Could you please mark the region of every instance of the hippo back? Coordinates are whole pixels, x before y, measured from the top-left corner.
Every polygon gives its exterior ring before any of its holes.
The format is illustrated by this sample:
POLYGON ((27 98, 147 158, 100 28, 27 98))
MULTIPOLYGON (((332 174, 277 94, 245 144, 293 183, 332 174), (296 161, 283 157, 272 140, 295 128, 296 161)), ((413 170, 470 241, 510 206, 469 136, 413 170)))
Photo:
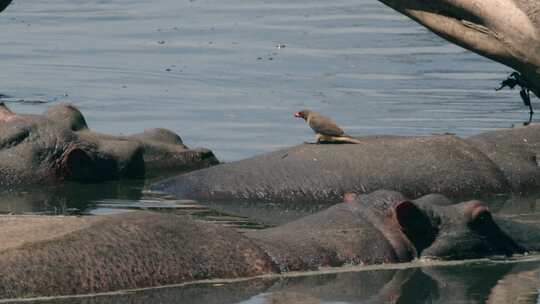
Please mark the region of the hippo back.
POLYGON ((533 188, 538 188, 540 180, 540 124, 535 124, 524 127, 520 127, 509 129, 505 129, 479 134, 465 140, 476 147, 491 159, 501 170, 511 185, 514 191, 522 191, 533 188))
POLYGON ((221 165, 172 178, 154 185, 153 190, 169 192, 179 197, 215 200, 251 200, 280 202, 313 202, 334 203, 339 202, 345 192, 367 193, 381 188, 399 191, 410 198, 433 192, 455 197, 471 196, 478 194, 508 192, 508 186, 504 176, 489 158, 467 142, 456 137, 443 135, 426 137, 403 137, 389 136, 360 138, 361 144, 334 144, 320 145, 306 144, 240 161, 221 165))

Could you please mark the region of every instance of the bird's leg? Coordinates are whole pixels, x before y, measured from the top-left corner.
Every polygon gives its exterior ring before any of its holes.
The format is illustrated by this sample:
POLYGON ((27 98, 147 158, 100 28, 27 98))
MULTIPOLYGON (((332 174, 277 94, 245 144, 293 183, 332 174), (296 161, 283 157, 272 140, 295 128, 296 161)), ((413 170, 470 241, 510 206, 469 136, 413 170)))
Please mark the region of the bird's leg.
POLYGON ((532 119, 534 112, 530 112, 529 119, 527 122, 523 123, 524 126, 528 126, 530 123, 531 125, 532 119))
POLYGON ((509 87, 510 89, 514 89, 515 86, 520 84, 522 82, 522 78, 520 73, 516 72, 512 72, 508 77, 508 78, 501 82, 501 86, 494 90, 498 91, 506 87, 509 87))
POLYGON ((529 117, 529 121, 524 123, 525 126, 530 124, 532 122, 532 118, 534 113, 531 102, 530 98, 530 94, 529 89, 525 88, 522 88, 521 92, 520 90, 520 95, 525 105, 529 106, 530 112, 529 111, 530 116, 529 117))
POLYGON ((315 137, 316 141, 314 142, 309 142, 305 141, 304 144, 320 144, 321 139, 320 134, 317 133, 315 137))

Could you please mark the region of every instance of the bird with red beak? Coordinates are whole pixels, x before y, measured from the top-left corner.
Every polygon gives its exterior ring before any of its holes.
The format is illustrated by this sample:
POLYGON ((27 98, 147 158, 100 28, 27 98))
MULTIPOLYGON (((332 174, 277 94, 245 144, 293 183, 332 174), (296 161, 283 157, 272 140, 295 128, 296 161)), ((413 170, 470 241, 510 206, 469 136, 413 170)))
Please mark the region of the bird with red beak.
POLYGON ((309 125, 316 134, 316 144, 320 144, 321 142, 330 143, 352 143, 356 144, 361 142, 355 139, 350 136, 345 134, 343 130, 331 119, 316 112, 309 110, 305 109, 295 113, 293 117, 301 118, 308 122, 309 125))

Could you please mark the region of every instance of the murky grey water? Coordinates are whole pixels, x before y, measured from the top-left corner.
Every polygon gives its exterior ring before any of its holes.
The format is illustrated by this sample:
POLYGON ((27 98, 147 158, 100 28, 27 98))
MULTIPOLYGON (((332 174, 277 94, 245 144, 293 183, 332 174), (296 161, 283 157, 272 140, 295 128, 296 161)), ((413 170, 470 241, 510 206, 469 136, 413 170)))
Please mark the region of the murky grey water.
MULTIPOLYGON (((316 109, 331 116, 353 135, 386 134, 412 135, 451 132, 463 136, 520 123, 528 118, 527 109, 523 107, 515 91, 493 91, 510 70, 445 42, 418 25, 373 0, 308 1, 304 0, 211 0, 38 0, 15 0, 14 4, 0 15, 0 93, 10 97, 0 98, 16 111, 41 112, 54 102, 69 101, 81 108, 91 128, 102 132, 127 134, 153 127, 165 127, 178 132, 189 146, 203 146, 213 149, 222 161, 231 161, 312 139, 311 130, 302 122, 293 118, 291 114, 302 108, 316 109)), ((264 281, 241 289, 228 288, 224 291, 235 297, 204 298, 205 290, 196 288, 185 291, 157 291, 149 296, 130 296, 130 301, 161 303, 188 293, 196 299, 190 303, 293 303, 285 300, 320 283, 329 289, 325 296, 308 292, 309 297, 294 303, 377 303, 376 297, 352 294, 362 291, 378 295, 387 288, 392 299, 422 284, 433 286, 450 281, 463 301, 482 302, 495 284, 472 282, 467 277, 478 277, 478 282, 500 279, 500 275, 484 273, 485 268, 463 267, 451 271, 464 273, 441 281, 422 270, 417 274, 374 271, 372 277, 366 274, 351 274, 341 283, 341 276, 319 277, 272 284, 270 294, 264 281), (372 288, 353 283, 374 281, 372 288)), ((64 186, 51 189, 1 189, 0 212, 110 212, 124 207, 163 208, 164 201, 154 201, 141 191, 142 182, 82 186, 64 186)), ((262 209, 271 225, 300 216, 314 209, 254 206, 212 206, 217 210, 259 222, 262 209)), ((493 204, 492 209, 505 214, 526 214, 538 219, 536 198, 505 197, 493 204)), ((443 302, 445 291, 435 288, 438 298, 431 293, 415 302, 443 302)))
MULTIPOLYGON (((525 121, 528 116, 516 92, 493 91, 510 70, 446 42, 374 0, 309 1, 305 0, 282 1, 202 0, 189 1, 165 0, 146 1, 130 0, 71 1, 65 0, 15 0, 14 4, 0 16, 0 92, 14 97, 12 101, 23 99, 33 101, 70 101, 79 106, 87 116, 92 128, 104 132, 129 133, 156 126, 166 127, 178 132, 189 145, 208 147, 216 151, 221 160, 230 161, 302 142, 312 137, 311 131, 300 121, 291 117, 293 112, 305 107, 319 110, 332 116, 352 134, 425 134, 447 132, 468 135, 525 121)), ((41 112, 48 104, 13 104, 9 105, 20 111, 41 112)))
POLYGON ((37 303, 66 304, 152 303, 221 304, 235 303, 242 304, 341 304, 364 303, 368 304, 393 303, 415 304, 420 303, 486 303, 497 304, 520 303, 537 303, 540 280, 540 264, 538 259, 523 259, 519 262, 511 261, 473 261, 454 263, 434 262, 416 262, 398 265, 382 266, 365 269, 355 269, 324 270, 317 273, 258 278, 246 280, 224 280, 170 287, 89 296, 30 300, 25 302, 37 303))

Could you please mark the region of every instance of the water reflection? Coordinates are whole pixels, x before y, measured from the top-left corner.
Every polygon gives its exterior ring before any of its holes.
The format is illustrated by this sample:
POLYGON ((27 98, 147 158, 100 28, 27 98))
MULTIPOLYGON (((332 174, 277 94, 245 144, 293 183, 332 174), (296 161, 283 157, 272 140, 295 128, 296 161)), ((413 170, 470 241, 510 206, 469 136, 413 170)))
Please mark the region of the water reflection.
POLYGON ((69 183, 53 186, 41 186, 23 187, 4 189, 0 190, 0 213, 12 213, 16 214, 27 213, 36 213, 61 214, 83 212, 96 207, 95 201, 106 199, 116 198, 132 202, 141 199, 144 182, 136 180, 134 181, 110 182, 95 184, 83 184, 69 183))
MULTIPOLYGON (((255 221, 274 226, 292 221, 304 216, 320 211, 329 207, 330 204, 314 204, 310 202, 286 203, 288 204, 267 202, 247 201, 204 201, 200 203, 211 209, 226 213, 247 217, 255 221)), ((513 193, 509 194, 502 194, 479 197, 464 198, 454 201, 457 203, 471 199, 478 199, 487 203, 491 212, 498 215, 522 221, 540 223, 540 193, 536 192, 531 192, 526 194, 513 193)))
POLYGON ((276 304, 347 303, 484 303, 536 303, 540 286, 540 261, 471 262, 454 265, 445 265, 417 267, 419 262, 401 269, 384 269, 343 273, 321 273, 302 276, 277 277, 233 282, 226 281, 147 290, 116 295, 74 299, 58 299, 42 303, 162 303, 205 303, 276 304))
POLYGON ((92 215, 109 214, 134 210, 148 210, 158 212, 164 212, 187 215, 207 221, 214 222, 240 230, 249 229, 263 229, 269 225, 245 216, 223 212, 209 207, 192 200, 184 200, 157 193, 144 191, 144 186, 151 181, 132 180, 130 181, 118 181, 95 184, 85 184, 69 183, 53 186, 43 186, 21 187, 0 191, 0 214, 31 214, 54 215, 92 215))
MULTIPOLYGON (((176 210, 190 210, 197 214, 203 214, 207 213, 211 216, 218 214, 223 217, 233 217, 237 219, 245 219, 252 223, 259 223, 260 227, 280 225, 327 208, 331 204, 295 203, 286 204, 254 201, 249 202, 243 201, 218 202, 204 201, 199 202, 174 198, 160 193, 155 193, 144 190, 154 180, 124 180, 93 184, 68 183, 52 186, 37 186, 0 189, 0 214, 100 214, 112 212, 117 209, 176 210)), ((540 193, 533 192, 526 195, 518 194, 505 194, 490 196, 482 198, 475 197, 470 199, 481 199, 487 203, 492 213, 518 220, 533 223, 540 223, 540 193)))

